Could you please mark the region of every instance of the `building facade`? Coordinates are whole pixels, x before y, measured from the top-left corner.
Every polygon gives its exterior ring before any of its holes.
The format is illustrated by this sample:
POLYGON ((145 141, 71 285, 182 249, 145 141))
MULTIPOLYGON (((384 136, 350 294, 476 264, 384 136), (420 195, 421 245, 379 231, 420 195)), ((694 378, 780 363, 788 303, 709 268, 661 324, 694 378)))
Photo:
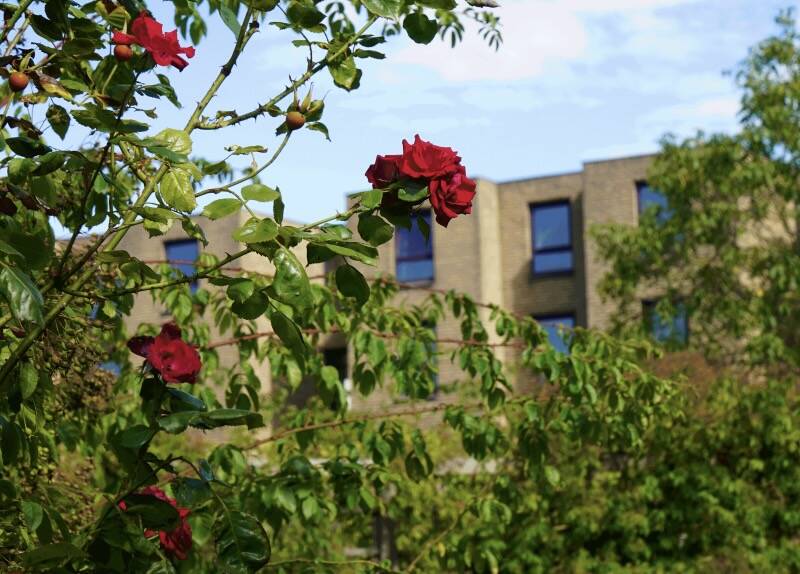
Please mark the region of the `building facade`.
MULTIPOLYGON (((404 284, 463 292, 479 302, 495 304, 519 315, 533 316, 544 326, 556 348, 567 351, 558 326, 607 329, 615 309, 613 303, 602 300, 596 286, 607 270, 588 234, 593 225, 612 223, 636 225, 641 211, 654 204, 667 208, 662 196, 648 186, 645 178, 654 156, 639 156, 584 163, 580 171, 499 183, 479 178, 472 214, 452 220, 446 230, 431 221, 430 209, 423 206, 417 215, 430 225, 430 238, 426 238, 415 224, 410 231, 398 228, 393 239, 379 247, 380 256, 377 268, 360 267, 366 276, 393 275, 404 284)), ((143 229, 133 229, 120 247, 144 261, 176 261, 175 266, 189 274, 201 247, 176 225, 167 234, 151 240, 143 229)), ((232 232, 248 218, 246 213, 214 221, 198 217, 194 220, 205 231, 211 252, 220 257, 242 248, 232 237, 232 232)), ((141 322, 160 323, 169 318, 147 292, 137 296, 135 311, 129 320, 131 331, 141 322)), ((343 340, 329 338, 324 347, 326 362, 335 366, 346 380, 350 360, 343 340)), ((438 354, 439 383, 457 382, 462 373, 445 352, 438 354)), ((274 269, 266 258, 250 253, 236 265, 250 271, 271 274, 274 269)), ((436 327, 438 338, 459 339, 458 321, 446 320, 436 327)), ((419 302, 428 295, 425 290, 403 289, 397 296, 397 304, 419 302)), ((687 328, 685 317, 669 325, 654 325, 654 335, 676 328, 685 332, 687 328)), ((257 365, 257 372, 265 391, 271 385, 268 365, 257 365)), ((235 347, 220 348, 222 361, 228 363, 239 360, 235 347)), ((323 264, 309 266, 309 275, 318 277, 324 274, 323 264)), ((354 407, 369 408, 373 401, 389 399, 376 397, 354 407)), ((294 253, 305 262, 305 246, 299 246, 294 253)), ((653 301, 643 301, 643 312, 651 311, 653 301)), ((258 330, 270 330, 266 319, 258 330)), ((357 234, 355 221, 349 223, 357 234)))

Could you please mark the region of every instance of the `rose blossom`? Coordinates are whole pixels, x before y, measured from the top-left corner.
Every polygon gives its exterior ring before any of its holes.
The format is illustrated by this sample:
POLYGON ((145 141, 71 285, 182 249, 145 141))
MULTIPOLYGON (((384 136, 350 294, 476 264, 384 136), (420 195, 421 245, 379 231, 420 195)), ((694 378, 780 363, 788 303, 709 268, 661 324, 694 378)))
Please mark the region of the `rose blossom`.
POLYGON ((440 225, 447 227, 450 220, 461 214, 470 214, 472 209, 472 201, 475 195, 476 183, 466 176, 463 170, 447 178, 430 180, 429 187, 431 204, 436 215, 436 220, 440 225))
POLYGON ((374 189, 387 187, 399 179, 400 173, 399 166, 402 155, 388 155, 384 156, 378 155, 375 161, 367 170, 365 174, 368 180, 372 185, 374 189))
POLYGON ((142 46, 152 57, 156 64, 163 66, 171 65, 182 71, 189 64, 180 54, 185 54, 189 58, 193 57, 195 53, 194 46, 180 47, 176 30, 164 34, 163 25, 142 11, 131 25, 131 34, 115 31, 112 36, 113 44, 127 45, 136 44, 142 46))
POLYGON ((456 173, 460 168, 460 158, 452 148, 435 145, 421 139, 419 135, 415 135, 414 143, 410 144, 403 139, 403 153, 399 163, 399 169, 402 175, 414 179, 428 179, 445 176, 456 173))
POLYGON ((202 366, 199 355, 196 349, 181 339, 181 329, 173 323, 164 324, 160 333, 157 337, 140 336, 131 338, 128 342, 128 347, 133 353, 146 358, 147 362, 159 373, 166 383, 178 383, 183 382, 194 383, 202 366))

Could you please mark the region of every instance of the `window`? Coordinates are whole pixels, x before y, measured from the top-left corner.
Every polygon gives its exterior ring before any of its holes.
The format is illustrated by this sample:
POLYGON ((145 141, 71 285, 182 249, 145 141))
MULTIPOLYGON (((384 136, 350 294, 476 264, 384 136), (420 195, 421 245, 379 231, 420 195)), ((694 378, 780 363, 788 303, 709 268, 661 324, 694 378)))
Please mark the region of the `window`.
POLYGON ((651 336, 658 342, 670 344, 674 346, 684 346, 688 340, 688 319, 686 309, 684 305, 680 303, 674 305, 674 316, 670 317, 664 317, 660 315, 657 308, 659 301, 644 301, 642 305, 643 309, 643 316, 645 327, 651 336))
POLYGON ((431 210, 424 210, 412 215, 410 230, 400 227, 396 228, 395 244, 396 254, 396 276, 399 281, 406 282, 433 281, 434 276, 432 238, 424 235, 420 226, 425 226, 429 231, 431 220, 431 210))
POLYGON ((573 270, 573 257, 571 223, 571 210, 569 201, 560 201, 552 203, 531 205, 531 222, 533 251, 532 268, 533 275, 541 275, 569 273, 573 270))
MULTIPOLYGON (((193 262, 197 260, 199 253, 198 241, 191 239, 165 242, 166 259, 171 265, 175 269, 187 276, 192 276, 195 272, 195 267, 193 262)), ((193 294, 198 289, 198 282, 194 281, 190 283, 190 289, 193 294)))
POLYGON ((569 353, 569 330, 575 328, 575 317, 571 314, 566 314, 562 315, 554 315, 533 317, 547 333, 550 342, 557 351, 564 353, 569 353), (560 331, 559 327, 562 327, 566 330, 560 331))
POLYGON ((669 208, 667 198, 663 194, 649 186, 646 182, 641 181, 636 183, 637 187, 638 211, 640 216, 650 208, 656 211, 657 222, 661 223, 667 221, 671 216, 671 211, 669 208))

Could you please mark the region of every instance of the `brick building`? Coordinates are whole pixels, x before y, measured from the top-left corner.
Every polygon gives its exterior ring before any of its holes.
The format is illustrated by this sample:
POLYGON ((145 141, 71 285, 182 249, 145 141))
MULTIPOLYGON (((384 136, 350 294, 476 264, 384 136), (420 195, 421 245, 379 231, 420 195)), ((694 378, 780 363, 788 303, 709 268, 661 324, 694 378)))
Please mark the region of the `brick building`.
MULTIPOLYGON (((454 219, 446 230, 433 223, 429 242, 415 225, 411 231, 398 229, 394 238, 380 247, 379 268, 361 267, 366 275, 391 274, 403 282, 466 293, 479 302, 496 304, 516 313, 536 317, 547 329, 555 346, 563 348, 557 326, 579 326, 602 329, 609 326, 614 304, 603 301, 595 287, 607 270, 587 234, 592 225, 615 222, 636 225, 640 211, 653 204, 665 206, 664 198, 646 184, 646 173, 654 156, 640 156, 619 159, 585 162, 581 171, 498 183, 479 178, 472 215, 454 219)), ((133 229, 120 247, 143 260, 191 260, 197 257, 198 245, 177 226, 158 239, 148 239, 143 229, 133 229)), ((209 248, 218 257, 242 248, 230 236, 247 215, 214 221, 196 218, 209 240, 209 248)), ((141 322, 163 323, 165 316, 148 294, 139 295, 131 319, 132 327, 141 322)), ((342 340, 331 338, 325 348, 326 361, 346 373, 348 355, 342 340)), ((686 317, 678 317, 668 325, 654 321, 654 334, 686 337, 686 317)), ((439 381, 446 383, 460 378, 459 367, 450 363, 447 353, 439 356, 439 381)), ((241 268, 264 273, 274 270, 267 259, 251 253, 240 262, 241 268)), ((459 338, 457 322, 445 321, 436 327, 439 338, 459 338)), ((398 295, 399 300, 412 303, 426 296, 425 292, 405 290, 398 295)), ((222 350, 222 361, 237 361, 236 349, 231 346, 222 350)), ((269 388, 269 369, 262 365, 257 369, 265 389, 269 388)), ((319 276, 324 270, 322 265, 311 265, 308 275, 319 276)), ((302 245, 294 250, 301 261, 305 261, 305 250, 302 245)), ((430 210, 423 208, 418 214, 430 223, 430 210)), ((652 309, 652 301, 642 301, 645 313, 652 309)), ((190 272, 192 267, 184 264, 183 271, 190 272)), ((269 329, 265 320, 261 330, 269 329)))

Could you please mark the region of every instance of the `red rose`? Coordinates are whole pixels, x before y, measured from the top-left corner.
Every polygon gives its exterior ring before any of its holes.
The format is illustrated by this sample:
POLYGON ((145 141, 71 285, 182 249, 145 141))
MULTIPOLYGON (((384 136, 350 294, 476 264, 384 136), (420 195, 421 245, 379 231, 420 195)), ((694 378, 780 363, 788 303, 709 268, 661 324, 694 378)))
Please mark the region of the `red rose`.
POLYGON ((399 179, 400 175, 399 165, 402 158, 402 155, 388 155, 384 156, 378 155, 375 161, 367 170, 365 174, 368 180, 372 185, 374 189, 381 188, 385 188, 399 179))
POLYGON ((131 34, 115 31, 112 37, 112 43, 120 45, 127 45, 136 44, 142 46, 152 57, 156 64, 163 66, 171 65, 182 71, 189 63, 181 57, 181 53, 192 59, 195 53, 194 47, 180 47, 176 30, 164 34, 162 24, 143 12, 131 24, 131 34))
POLYGON ((134 337, 128 341, 128 347, 133 353, 145 357, 147 361, 161 376, 166 383, 178 383, 183 382, 194 383, 202 366, 199 355, 196 349, 182 340, 180 328, 172 322, 163 326, 160 334, 155 337, 134 337))
MULTIPOLYGON (((155 497, 170 504, 179 511, 179 523, 177 527, 170 531, 157 531, 161 545, 165 552, 179 560, 185 560, 192 546, 192 534, 191 527, 187 520, 190 513, 190 509, 178 507, 176 500, 168 496, 160 488, 153 486, 148 486, 141 490, 139 494, 151 496, 155 497)), ((156 531, 149 529, 144 529, 144 535, 148 538, 155 535, 156 531)), ((124 511, 128 508, 125 502, 121 501, 118 506, 124 511)))
POLYGON ((450 220, 461 214, 471 214, 472 202, 475 195, 476 183, 466 176, 462 166, 460 173, 456 173, 448 178, 434 179, 429 182, 430 200, 436 216, 436 221, 446 228, 450 220))
POLYGON ((455 173, 462 169, 460 165, 460 158, 452 148, 438 146, 425 141, 416 135, 413 145, 403 140, 403 153, 399 163, 399 169, 402 175, 414 179, 427 179, 444 177, 455 173))

